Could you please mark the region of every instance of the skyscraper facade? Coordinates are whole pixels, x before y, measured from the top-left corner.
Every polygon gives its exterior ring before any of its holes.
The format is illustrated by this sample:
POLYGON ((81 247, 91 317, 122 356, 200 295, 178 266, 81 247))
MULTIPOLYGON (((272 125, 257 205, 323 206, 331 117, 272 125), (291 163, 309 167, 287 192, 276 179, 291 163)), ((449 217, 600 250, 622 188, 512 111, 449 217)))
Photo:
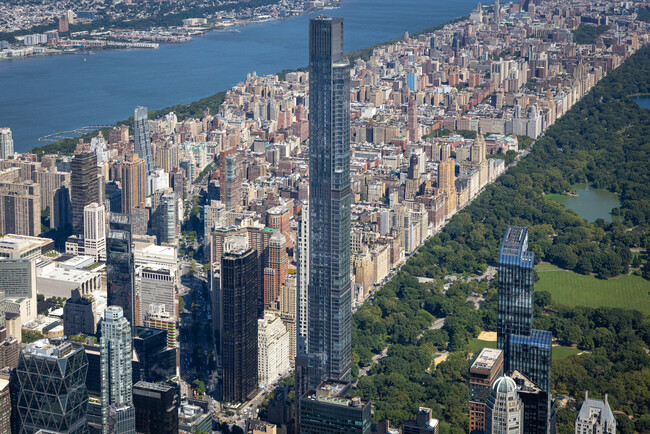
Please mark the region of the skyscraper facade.
POLYGON ((280 294, 280 287, 286 282, 288 270, 288 257, 286 249, 286 238, 278 230, 271 236, 269 244, 268 266, 264 271, 264 303, 266 307, 271 306, 278 298, 280 294))
POLYGON ((122 193, 121 196, 121 207, 122 213, 131 214, 132 209, 145 202, 147 190, 147 176, 145 172, 145 161, 136 154, 129 154, 121 166, 122 193))
POLYGON ((241 209, 242 197, 241 189, 242 179, 241 157, 235 148, 234 150, 225 151, 220 154, 220 201, 224 203, 227 211, 233 210, 237 210, 241 209))
POLYGON ((102 335, 100 340, 101 362, 102 402, 102 414, 105 421, 104 432, 135 433, 135 415, 132 405, 132 351, 132 342, 131 327, 128 320, 124 316, 122 308, 118 306, 109 306, 104 313, 104 320, 101 327, 102 335))
POLYGON ((142 433, 171 434, 175 434, 179 432, 178 398, 175 389, 170 386, 141 381, 134 385, 133 392, 133 399, 136 415, 136 431, 142 433))
POLYGON ((87 433, 86 409, 88 402, 88 395, 85 383, 88 362, 82 346, 68 342, 56 344, 44 339, 29 344, 21 351, 16 372, 18 384, 18 398, 17 407, 20 420, 20 433, 33 433, 43 430, 48 432, 87 433))
POLYGON ((309 329, 309 365, 306 386, 315 389, 324 379, 349 380, 351 365, 351 349, 350 212, 351 201, 350 178, 350 87, 349 61, 343 56, 343 18, 320 17, 310 20, 309 56, 310 152, 309 166, 310 174, 310 231, 309 329))
POLYGON ((482 433, 485 429, 485 406, 493 385, 496 380, 503 375, 503 351, 498 349, 484 348, 475 359, 470 368, 470 374, 469 387, 470 391, 469 414, 469 433, 482 433))
POLYGON ((523 420, 524 406, 517 392, 517 386, 514 380, 506 375, 496 380, 487 401, 486 406, 485 433, 494 434, 523 434, 523 420))
POLYGON ((413 93, 409 93, 408 104, 408 124, 409 142, 415 143, 420 140, 419 133, 419 127, 417 119, 417 104, 413 93))
POLYGON ((308 296, 309 274, 309 202, 305 200, 302 207, 301 218, 298 229, 297 268, 297 325, 297 350, 298 354, 306 354, 308 351, 308 296))
POLYGON ((10 128, 0 128, 0 159, 6 159, 13 155, 14 151, 14 145, 12 137, 12 133, 10 128))
POLYGON ((71 188, 72 218, 73 230, 75 234, 82 234, 84 230, 84 226, 83 222, 84 216, 84 208, 91 203, 98 201, 99 189, 97 158, 95 152, 83 152, 74 156, 71 161, 71 188))
POLYGON ((300 433, 305 434, 336 434, 340 433, 357 434, 371 434, 371 402, 366 399, 348 396, 350 386, 349 382, 331 380, 322 382, 318 387, 307 391, 300 399, 300 433))
POLYGON ((134 119, 134 150, 145 163, 145 171, 147 176, 151 174, 154 168, 153 163, 153 154, 150 136, 150 132, 148 122, 148 112, 146 107, 139 106, 135 108, 134 119))
POLYGON ((130 219, 128 215, 123 214, 111 213, 107 241, 107 260, 106 264, 107 276, 107 302, 109 306, 118 306, 122 308, 124 313, 124 317, 131 323, 135 317, 134 276, 134 255, 131 242, 130 219))
POLYGON ((498 260, 498 295, 497 318, 497 347, 505 351, 505 371, 510 372, 509 359, 509 350, 510 334, 529 336, 532 328, 533 312, 532 302, 534 281, 533 277, 534 253, 528 251, 528 229, 523 227, 508 226, 501 245, 498 260))
POLYGON ((221 265, 221 281, 222 337, 221 342, 222 346, 223 400, 227 402, 243 402, 258 389, 258 355, 257 288, 257 256, 255 251, 250 249, 237 248, 223 255, 221 265))
POLYGON ((551 392, 551 379, 550 372, 551 366, 552 344, 551 342, 552 336, 551 332, 532 329, 529 336, 519 335, 510 335, 509 345, 509 367, 511 371, 518 370, 531 380, 539 387, 546 392, 551 392))
POLYGON ((455 186, 455 159, 447 157, 446 159, 442 159, 438 166, 438 187, 439 193, 446 195, 447 199, 446 204, 446 214, 449 218, 455 211, 457 206, 457 194, 455 186))
POLYGON ((106 230, 105 207, 94 202, 84 207, 84 254, 87 256, 93 256, 96 261, 105 260, 106 254, 106 230))

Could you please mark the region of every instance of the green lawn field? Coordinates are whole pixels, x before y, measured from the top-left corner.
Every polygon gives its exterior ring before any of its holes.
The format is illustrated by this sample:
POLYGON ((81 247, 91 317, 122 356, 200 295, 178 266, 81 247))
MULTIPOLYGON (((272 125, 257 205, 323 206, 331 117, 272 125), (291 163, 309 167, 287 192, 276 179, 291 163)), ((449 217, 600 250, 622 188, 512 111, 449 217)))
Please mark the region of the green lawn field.
POLYGON ((552 349, 552 360, 555 361, 564 359, 573 355, 575 355, 581 352, 581 350, 572 347, 558 346, 554 346, 552 349))
POLYGON ((626 275, 606 280, 601 280, 591 276, 586 276, 570 271, 562 270, 548 263, 541 263, 536 266, 540 280, 535 283, 535 291, 548 291, 552 296, 553 301, 563 305, 572 306, 578 306, 599 307, 603 306, 636 309, 650 315, 650 282, 638 276, 626 275))

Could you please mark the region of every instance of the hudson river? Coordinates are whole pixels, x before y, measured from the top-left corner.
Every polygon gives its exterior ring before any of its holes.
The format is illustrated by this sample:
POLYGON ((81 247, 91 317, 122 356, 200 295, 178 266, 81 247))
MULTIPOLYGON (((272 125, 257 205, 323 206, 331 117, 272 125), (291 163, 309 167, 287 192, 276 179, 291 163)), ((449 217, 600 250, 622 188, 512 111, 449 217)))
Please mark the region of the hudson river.
POLYGON ((129 117, 138 104, 157 109, 181 103, 188 103, 228 88, 245 79, 247 73, 255 71, 260 75, 278 72, 284 69, 306 66, 308 62, 308 19, 321 14, 343 17, 345 21, 345 51, 353 51, 400 36, 406 30, 412 33, 468 14, 477 5, 477 0, 344 0, 340 8, 277 21, 240 27, 240 33, 215 32, 194 38, 189 44, 161 45, 158 50, 99 51, 92 55, 59 55, 0 61, 0 127, 11 127, 16 152, 24 152, 46 142, 38 142, 38 137, 91 125, 109 125, 129 117))

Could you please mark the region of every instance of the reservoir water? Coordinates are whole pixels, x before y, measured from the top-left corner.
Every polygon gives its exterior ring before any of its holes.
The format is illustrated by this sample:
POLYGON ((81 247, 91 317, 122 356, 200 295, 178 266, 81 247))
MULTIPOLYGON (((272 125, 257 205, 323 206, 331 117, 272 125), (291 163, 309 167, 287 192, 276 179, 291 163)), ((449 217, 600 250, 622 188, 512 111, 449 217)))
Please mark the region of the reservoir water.
POLYGON ((243 80, 248 72, 255 71, 259 74, 275 73, 287 68, 306 66, 308 62, 308 18, 321 14, 343 17, 345 21, 345 51, 353 51, 400 36, 406 30, 412 33, 468 14, 477 5, 477 0, 343 0, 341 8, 271 22, 240 27, 240 33, 214 32, 195 38, 190 43, 175 45, 161 45, 158 50, 99 51, 92 55, 60 55, 0 61, 0 127, 11 127, 16 152, 24 152, 43 143, 37 138, 53 133, 70 130, 89 125, 109 125, 132 115, 136 105, 143 105, 155 109, 181 103, 188 103, 226 89, 243 80))
POLYGON ((641 96, 637 96, 631 99, 636 102, 635 103, 641 107, 646 109, 650 109, 650 95, 643 95, 641 96))
POLYGON ((616 207, 620 206, 619 197, 615 194, 603 189, 596 189, 587 184, 577 184, 572 186, 573 190, 578 196, 558 195, 548 195, 549 198, 563 205, 567 208, 576 211, 580 217, 590 222, 594 222, 597 218, 603 218, 605 221, 612 222, 611 210, 616 207))

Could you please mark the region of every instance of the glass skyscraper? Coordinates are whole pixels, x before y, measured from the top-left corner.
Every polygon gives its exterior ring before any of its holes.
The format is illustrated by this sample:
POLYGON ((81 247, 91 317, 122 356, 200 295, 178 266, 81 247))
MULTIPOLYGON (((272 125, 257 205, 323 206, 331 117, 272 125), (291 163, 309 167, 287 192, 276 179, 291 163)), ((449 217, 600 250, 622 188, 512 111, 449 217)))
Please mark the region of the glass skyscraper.
POLYGON ((310 88, 309 97, 310 110, 309 179, 310 202, 309 211, 309 233, 310 237, 308 315, 309 366, 305 386, 315 388, 325 379, 349 381, 351 361, 350 207, 351 203, 350 176, 350 79, 349 62, 343 55, 343 18, 320 17, 310 20, 309 61, 310 70, 309 81, 310 88))
POLYGON ((515 335, 511 335, 509 341, 509 351, 510 367, 511 371, 518 370, 535 383, 539 388, 548 393, 551 389, 551 380, 550 376, 552 349, 552 345, 551 340, 552 336, 551 332, 532 329, 529 336, 515 335))
POLYGON ((148 122, 148 112, 146 107, 139 106, 135 108, 134 119, 134 150, 145 162, 145 170, 147 176, 151 174, 154 168, 153 161, 153 155, 148 122))
POLYGON ((528 228, 513 226, 508 226, 501 245, 498 260, 498 290, 497 347, 505 351, 505 371, 510 372, 509 361, 509 336, 513 334, 529 336, 532 328, 533 314, 532 304, 534 283, 533 278, 534 253, 528 251, 528 228))
POLYGON ((123 214, 111 213, 109 223, 109 229, 107 237, 107 260, 106 264, 107 274, 107 301, 109 306, 120 306, 123 310, 125 318, 132 324, 134 316, 134 257, 131 242, 131 229, 130 216, 123 214))

